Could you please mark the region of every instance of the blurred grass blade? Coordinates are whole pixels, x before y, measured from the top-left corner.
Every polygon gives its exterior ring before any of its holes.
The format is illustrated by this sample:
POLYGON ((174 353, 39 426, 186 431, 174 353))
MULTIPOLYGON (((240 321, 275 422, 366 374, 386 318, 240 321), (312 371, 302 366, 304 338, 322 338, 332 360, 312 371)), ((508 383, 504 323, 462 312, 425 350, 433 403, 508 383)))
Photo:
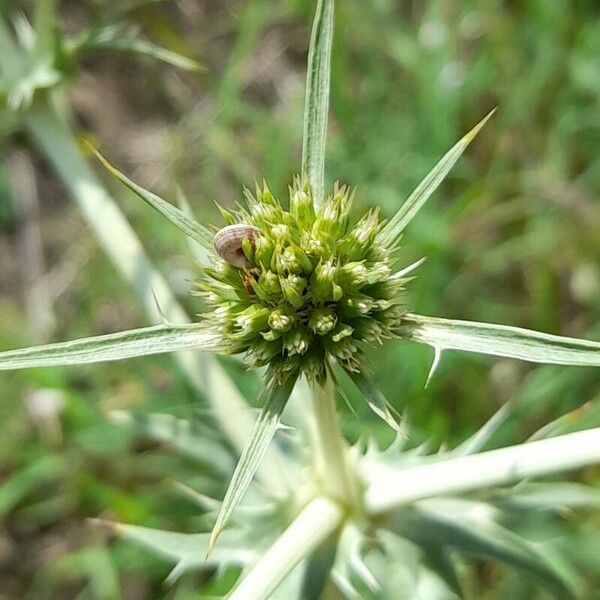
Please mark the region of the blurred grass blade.
POLYGON ((72 43, 71 51, 77 53, 104 49, 121 51, 139 55, 145 55, 149 57, 166 63, 181 69, 191 71, 200 71, 204 68, 198 61, 162 47, 149 41, 139 38, 137 30, 122 23, 113 23, 94 30, 72 43))
POLYGON ((504 325, 447 319, 411 314, 407 314, 404 319, 407 324, 407 335, 416 341, 427 344, 440 351, 451 349, 519 359, 531 362, 552 364, 592 366, 600 366, 600 342, 560 336, 504 325))
POLYGON ((258 467, 268 448, 273 437, 279 426, 280 418, 291 393, 297 378, 296 374, 290 376, 281 384, 271 382, 261 395, 262 409, 237 464, 223 501, 208 543, 207 556, 211 552, 218 537, 226 525, 231 515, 242 499, 250 484, 258 467))
POLYGON ((213 351, 218 348, 220 336, 202 325, 196 324, 184 324, 182 325, 161 325, 64 342, 0 352, 0 370, 20 369, 34 367, 63 366, 119 360, 135 357, 192 349, 206 351, 213 351))
POLYGON ((371 410, 395 431, 399 433, 403 433, 401 421, 401 417, 379 389, 366 377, 361 373, 348 372, 348 374, 362 394, 371 410))
POLYGON ((330 86, 331 54, 334 20, 334 0, 318 0, 310 41, 308 61, 303 136, 302 167, 302 173, 307 176, 312 188, 314 201, 317 207, 322 203, 324 192, 324 169, 330 86))
POLYGON ((212 248, 212 243, 213 235, 207 228, 175 206, 137 184, 113 166, 94 148, 88 144, 96 156, 107 170, 130 190, 165 217, 184 232, 188 236, 202 245, 212 248))
POLYGON ((430 197, 434 193, 465 150, 494 113, 496 109, 494 109, 470 131, 450 149, 421 182, 388 223, 381 231, 380 236, 388 245, 393 245, 406 227, 430 197))
POLYGON ((554 593, 561 600, 574 597, 570 584, 533 544, 498 524, 494 519, 494 509, 482 503, 460 500, 436 499, 419 501, 415 509, 398 519, 398 532, 418 543, 443 545, 456 552, 474 557, 492 559, 523 570, 533 575, 554 593))

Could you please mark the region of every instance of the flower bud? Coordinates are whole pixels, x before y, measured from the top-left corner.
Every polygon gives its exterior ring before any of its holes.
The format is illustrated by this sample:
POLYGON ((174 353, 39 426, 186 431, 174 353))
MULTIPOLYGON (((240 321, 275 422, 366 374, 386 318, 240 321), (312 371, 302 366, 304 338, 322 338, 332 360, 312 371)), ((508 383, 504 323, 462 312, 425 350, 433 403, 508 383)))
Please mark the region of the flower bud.
POLYGON ((369 278, 369 272, 366 266, 361 262, 350 262, 342 266, 336 273, 336 282, 346 291, 357 289, 367 283, 369 278))
POLYGON ((352 336, 354 329, 349 325, 340 323, 336 327, 333 332, 330 339, 334 342, 338 342, 344 338, 352 336))
POLYGON ((315 218, 315 213, 312 199, 307 191, 301 190, 296 190, 291 192, 290 199, 290 211, 293 216, 302 227, 308 228, 313 225, 315 218))
POLYGON ((240 312, 234 320, 234 326, 240 336, 245 336, 258 334, 261 331, 267 326, 267 321, 269 313, 268 309, 255 305, 251 305, 251 306, 240 312))
POLYGON ((271 329, 278 332, 285 332, 291 328, 295 320, 290 311, 283 308, 276 308, 270 312, 268 319, 268 324, 271 329))
POLYGON ((350 337, 346 337, 335 343, 331 338, 325 338, 325 347, 330 354, 336 358, 343 361, 350 360, 359 351, 356 345, 350 337))
POLYGON ((320 336, 326 335, 328 333, 334 328, 337 322, 337 316, 334 310, 330 308, 320 307, 322 308, 317 308, 312 311, 309 318, 308 324, 311 330, 316 334, 320 336))
POLYGON ((311 291, 314 298, 318 301, 339 301, 343 294, 343 289, 334 281, 336 270, 331 260, 317 265, 311 277, 311 291))
POLYGON ((274 250, 273 245, 267 238, 266 236, 258 236, 254 242, 254 256, 255 264, 259 265, 264 269, 269 269, 274 250))
POLYGON ((280 278, 280 283, 283 294, 287 301, 296 308, 300 308, 304 303, 303 293, 306 286, 306 280, 296 275, 291 274, 285 278, 280 278))
POLYGON ((343 298, 339 304, 341 313, 344 317, 349 318, 368 314, 374 307, 374 301, 367 296, 357 294, 353 296, 343 298))
POLYGON ((360 220, 348 235, 344 238, 339 246, 340 255, 351 261, 359 259, 365 256, 366 252, 373 243, 379 230, 379 215, 377 210, 371 210, 360 220))
POLYGON ((289 355, 300 354, 304 354, 309 348, 311 340, 311 336, 309 332, 302 328, 297 328, 285 334, 283 342, 283 346, 289 355))
POLYGON ((365 341, 376 341, 381 343, 384 335, 383 325, 375 319, 366 317, 362 318, 359 318, 352 321, 356 338, 365 341))

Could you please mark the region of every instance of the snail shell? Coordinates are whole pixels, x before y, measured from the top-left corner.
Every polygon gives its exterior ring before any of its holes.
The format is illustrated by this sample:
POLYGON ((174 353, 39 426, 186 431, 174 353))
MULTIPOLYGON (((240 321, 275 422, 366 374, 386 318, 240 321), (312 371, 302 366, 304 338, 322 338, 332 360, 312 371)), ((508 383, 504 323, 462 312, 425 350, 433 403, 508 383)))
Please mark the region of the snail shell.
POLYGON ((249 266, 249 262, 244 253, 242 247, 243 240, 248 239, 252 242, 260 234, 260 230, 253 226, 247 224, 239 223, 224 227, 215 234, 213 241, 213 245, 218 255, 229 264, 237 268, 243 268, 249 266))

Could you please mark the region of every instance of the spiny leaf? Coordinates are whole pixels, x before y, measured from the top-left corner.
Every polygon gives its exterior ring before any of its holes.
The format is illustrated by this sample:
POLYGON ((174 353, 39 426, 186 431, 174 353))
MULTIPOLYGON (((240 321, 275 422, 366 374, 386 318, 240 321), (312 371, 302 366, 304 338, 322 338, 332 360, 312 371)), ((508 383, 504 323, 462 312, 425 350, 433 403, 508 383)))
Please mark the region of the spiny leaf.
POLYGON ((302 163, 302 172, 307 176, 312 188, 314 202, 317 207, 322 203, 324 192, 324 169, 329 100, 332 40, 333 40, 334 8, 334 0, 319 0, 317 6, 313 24, 309 50, 304 119, 302 163))
POLYGON ((482 451, 498 430, 506 421, 511 413, 515 403, 507 402, 474 434, 454 449, 452 450, 451 454, 456 455, 463 455, 474 454, 482 451))
POLYGON ((400 514, 395 522, 395 530, 418 544, 433 544, 474 557, 493 559, 529 572, 550 588, 561 599, 574 597, 570 585, 564 578, 534 545, 523 538, 498 524, 494 519, 494 508, 481 503, 455 499, 432 499, 417 502, 413 508, 400 514))
POLYGON ((247 548, 239 535, 229 535, 227 539, 223 539, 223 545, 221 551, 216 552, 210 561, 206 561, 204 557, 209 539, 209 533, 188 534, 100 520, 91 521, 108 528, 117 534, 126 538, 173 562, 176 566, 169 578, 172 580, 184 572, 190 569, 213 568, 217 566, 244 565, 253 559, 254 553, 251 549, 247 548))
POLYGON ((427 344, 440 351, 450 349, 514 358, 536 363, 593 366, 600 366, 600 342, 553 335, 511 326, 447 319, 411 314, 406 314, 405 319, 407 336, 419 342, 427 344))
POLYGON ((362 373, 348 372, 349 375, 363 395, 370 409, 396 432, 403 433, 402 424, 398 421, 402 420, 394 408, 377 387, 366 377, 362 373))
POLYGON ((207 556, 209 555, 217 539, 226 525, 231 515, 242 499, 250 484, 259 465, 262 460, 279 425, 280 418, 294 386, 297 375, 291 375, 281 384, 272 381, 260 397, 263 405, 251 433, 250 438, 243 451, 234 472, 223 501, 208 543, 207 556))
POLYGON ((558 418, 543 426, 530 437, 528 441, 533 441, 561 435, 572 432, 595 427, 600 427, 600 403, 591 401, 558 418))
POLYGON ((534 511, 547 510, 560 510, 566 508, 600 508, 600 490, 586 485, 570 482, 525 482, 507 490, 501 490, 498 496, 499 500, 494 500, 494 503, 500 505, 503 509, 530 510, 534 511))
POLYGON ((389 245, 393 245, 406 227, 435 191, 458 160, 464 151, 495 112, 495 108, 449 150, 421 182, 383 229, 380 236, 389 245))
POLYGON ((175 206, 167 202, 155 194, 145 189, 131 180, 120 171, 113 166, 94 148, 90 144, 86 142, 92 151, 107 170, 129 189, 178 227, 188 236, 206 247, 212 248, 212 243, 213 235, 207 228, 175 206))
POLYGON ((25 368, 55 366, 64 366, 126 359, 134 357, 193 349, 197 350, 212 351, 218 348, 220 337, 202 325, 196 324, 171 325, 167 324, 131 330, 105 335, 64 342, 0 352, 0 370, 21 369, 25 368))

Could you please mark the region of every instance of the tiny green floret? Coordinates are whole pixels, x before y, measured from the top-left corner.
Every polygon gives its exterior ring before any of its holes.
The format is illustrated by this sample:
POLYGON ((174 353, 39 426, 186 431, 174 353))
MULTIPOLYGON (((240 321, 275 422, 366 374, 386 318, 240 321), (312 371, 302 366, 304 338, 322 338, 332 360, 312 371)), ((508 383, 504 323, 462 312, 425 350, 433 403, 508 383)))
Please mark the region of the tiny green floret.
POLYGON ((289 190, 289 210, 285 209, 264 184, 256 189, 255 195, 245 191, 246 204, 233 211, 222 211, 228 223, 215 237, 216 258, 211 268, 203 268, 196 287, 210 309, 201 318, 218 330, 224 339, 226 352, 230 354, 245 353, 245 363, 250 367, 269 367, 267 376, 281 382, 291 374, 304 374, 321 382, 325 379, 327 362, 333 359, 349 372, 361 372, 363 368, 363 350, 365 345, 398 336, 404 313, 403 292, 407 278, 394 276, 393 248, 377 236, 383 225, 377 210, 371 210, 353 225, 349 225, 352 196, 348 187, 338 184, 317 211, 314 206, 310 185, 297 176, 289 190))

